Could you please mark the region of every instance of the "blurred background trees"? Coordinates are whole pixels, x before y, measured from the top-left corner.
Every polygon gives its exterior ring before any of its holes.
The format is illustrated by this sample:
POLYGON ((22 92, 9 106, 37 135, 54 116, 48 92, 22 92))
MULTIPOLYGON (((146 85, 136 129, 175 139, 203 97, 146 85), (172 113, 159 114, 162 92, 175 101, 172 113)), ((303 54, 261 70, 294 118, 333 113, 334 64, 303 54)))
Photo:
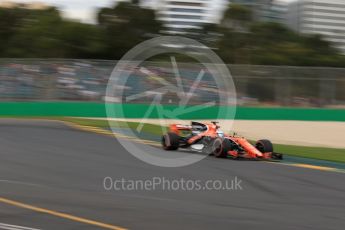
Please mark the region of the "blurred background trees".
POLYGON ((134 0, 131 2, 121 2, 113 8, 101 8, 98 14, 98 26, 105 32, 106 38, 105 43, 107 47, 104 58, 109 59, 120 59, 125 53, 136 45, 143 41, 158 35, 162 25, 155 18, 155 13, 153 10, 140 7, 139 2, 134 0))
POLYGON ((302 35, 293 31, 282 24, 271 22, 254 22, 250 9, 242 5, 232 4, 225 13, 222 22, 219 26, 219 30, 223 35, 216 46, 218 49, 218 53, 227 63, 244 64, 275 65, 315 66, 340 66, 345 67, 345 57, 339 53, 336 49, 332 48, 330 43, 324 40, 321 35, 302 35))
MULTIPOLYGON (((162 30, 162 24, 155 19, 155 12, 150 9, 142 8, 137 0, 130 2, 121 2, 113 7, 99 9, 97 24, 87 24, 75 21, 70 21, 61 17, 59 10, 53 7, 42 10, 36 10, 20 8, 0 8, 0 57, 5 58, 76 58, 99 59, 119 59, 130 49, 142 41, 159 35, 162 30)), ((272 65, 319 66, 328 66, 345 67, 345 57, 341 54, 319 35, 301 35, 281 24, 269 22, 254 22, 251 10, 245 6, 232 4, 224 13, 223 19, 219 25, 213 24, 206 24, 201 30, 187 33, 183 35, 198 40, 213 49, 226 63, 272 65)))

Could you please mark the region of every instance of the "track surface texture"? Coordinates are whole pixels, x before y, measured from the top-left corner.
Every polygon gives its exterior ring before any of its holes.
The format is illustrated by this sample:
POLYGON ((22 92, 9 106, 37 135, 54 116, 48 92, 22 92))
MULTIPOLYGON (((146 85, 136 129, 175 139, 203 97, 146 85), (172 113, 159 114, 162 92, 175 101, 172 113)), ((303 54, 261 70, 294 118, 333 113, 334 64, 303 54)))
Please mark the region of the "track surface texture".
MULTIPOLYGON (((149 165, 137 159, 130 154, 112 137, 76 130, 58 122, 14 120, 0 120, 0 197, 51 210, 130 229, 290 229, 345 229, 345 174, 256 161, 238 161, 208 157, 201 161, 189 166, 177 168, 166 168, 149 165), (147 191, 140 190, 132 191, 108 191, 104 189, 103 182, 104 177, 148 180, 158 176, 169 179, 202 180, 226 180, 238 177, 242 182, 242 190, 208 191, 165 191, 161 190, 147 191)), ((3 223, 41 229, 103 229, 100 227, 35 211, 0 202, 0 223, 3 223)), ((152 146, 152 151, 167 153, 152 146)))

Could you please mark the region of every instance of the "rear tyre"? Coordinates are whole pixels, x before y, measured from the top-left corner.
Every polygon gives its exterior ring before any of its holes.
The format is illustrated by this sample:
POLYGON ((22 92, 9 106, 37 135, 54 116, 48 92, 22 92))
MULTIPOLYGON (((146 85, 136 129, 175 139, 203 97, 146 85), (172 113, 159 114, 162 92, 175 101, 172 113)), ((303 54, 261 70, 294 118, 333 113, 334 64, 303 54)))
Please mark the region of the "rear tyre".
POLYGON ((180 137, 176 134, 171 132, 169 132, 162 136, 162 146, 164 150, 177 150, 179 146, 179 141, 180 137))
POLYGON ((215 157, 220 158, 226 158, 228 155, 228 151, 231 150, 232 144, 230 140, 226 139, 225 139, 218 138, 214 140, 213 145, 213 153, 215 157))
POLYGON ((262 140, 257 141, 255 146, 261 153, 265 153, 269 152, 273 153, 273 144, 271 143, 272 142, 266 139, 264 139, 262 140))

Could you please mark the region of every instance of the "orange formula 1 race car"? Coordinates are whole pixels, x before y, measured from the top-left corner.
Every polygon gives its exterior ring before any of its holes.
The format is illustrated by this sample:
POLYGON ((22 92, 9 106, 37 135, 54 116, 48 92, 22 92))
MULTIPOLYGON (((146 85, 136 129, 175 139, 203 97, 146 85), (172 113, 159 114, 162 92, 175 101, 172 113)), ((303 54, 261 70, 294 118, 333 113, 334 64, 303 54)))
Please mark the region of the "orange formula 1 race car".
POLYGON ((177 150, 178 148, 182 148, 205 153, 213 155, 220 158, 231 157, 235 159, 244 158, 248 159, 277 160, 283 159, 283 155, 280 153, 275 153, 273 150, 273 146, 270 141, 265 139, 257 141, 255 145, 251 144, 247 139, 235 135, 225 135, 220 129, 216 121, 209 124, 207 124, 196 122, 191 122, 191 125, 182 125, 176 124, 170 125, 168 132, 162 136, 162 147, 166 150, 177 150))

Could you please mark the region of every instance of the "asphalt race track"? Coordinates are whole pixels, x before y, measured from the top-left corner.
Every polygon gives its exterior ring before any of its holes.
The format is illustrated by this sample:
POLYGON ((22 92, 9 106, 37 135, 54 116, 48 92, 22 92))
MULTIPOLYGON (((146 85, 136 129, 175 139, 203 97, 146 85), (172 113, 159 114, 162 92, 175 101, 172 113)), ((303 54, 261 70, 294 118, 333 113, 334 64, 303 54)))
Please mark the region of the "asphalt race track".
MULTIPOLYGON (((123 149, 115 138, 74 129, 58 122, 1 119, 0 124, 0 229, 26 229, 21 227, 12 227, 8 225, 24 226, 28 229, 107 229, 177 229, 320 229, 345 229, 345 174, 263 162, 239 161, 209 157, 193 165, 177 168, 166 168, 149 165, 137 159, 123 149), (161 190, 147 191, 142 190, 130 191, 107 191, 103 185, 104 177, 148 180, 154 177, 163 177, 169 179, 202 180, 228 180, 237 177, 242 181, 242 190, 165 191, 161 190)), ((168 153, 152 147, 156 151, 160 151, 162 155, 168 153)))

